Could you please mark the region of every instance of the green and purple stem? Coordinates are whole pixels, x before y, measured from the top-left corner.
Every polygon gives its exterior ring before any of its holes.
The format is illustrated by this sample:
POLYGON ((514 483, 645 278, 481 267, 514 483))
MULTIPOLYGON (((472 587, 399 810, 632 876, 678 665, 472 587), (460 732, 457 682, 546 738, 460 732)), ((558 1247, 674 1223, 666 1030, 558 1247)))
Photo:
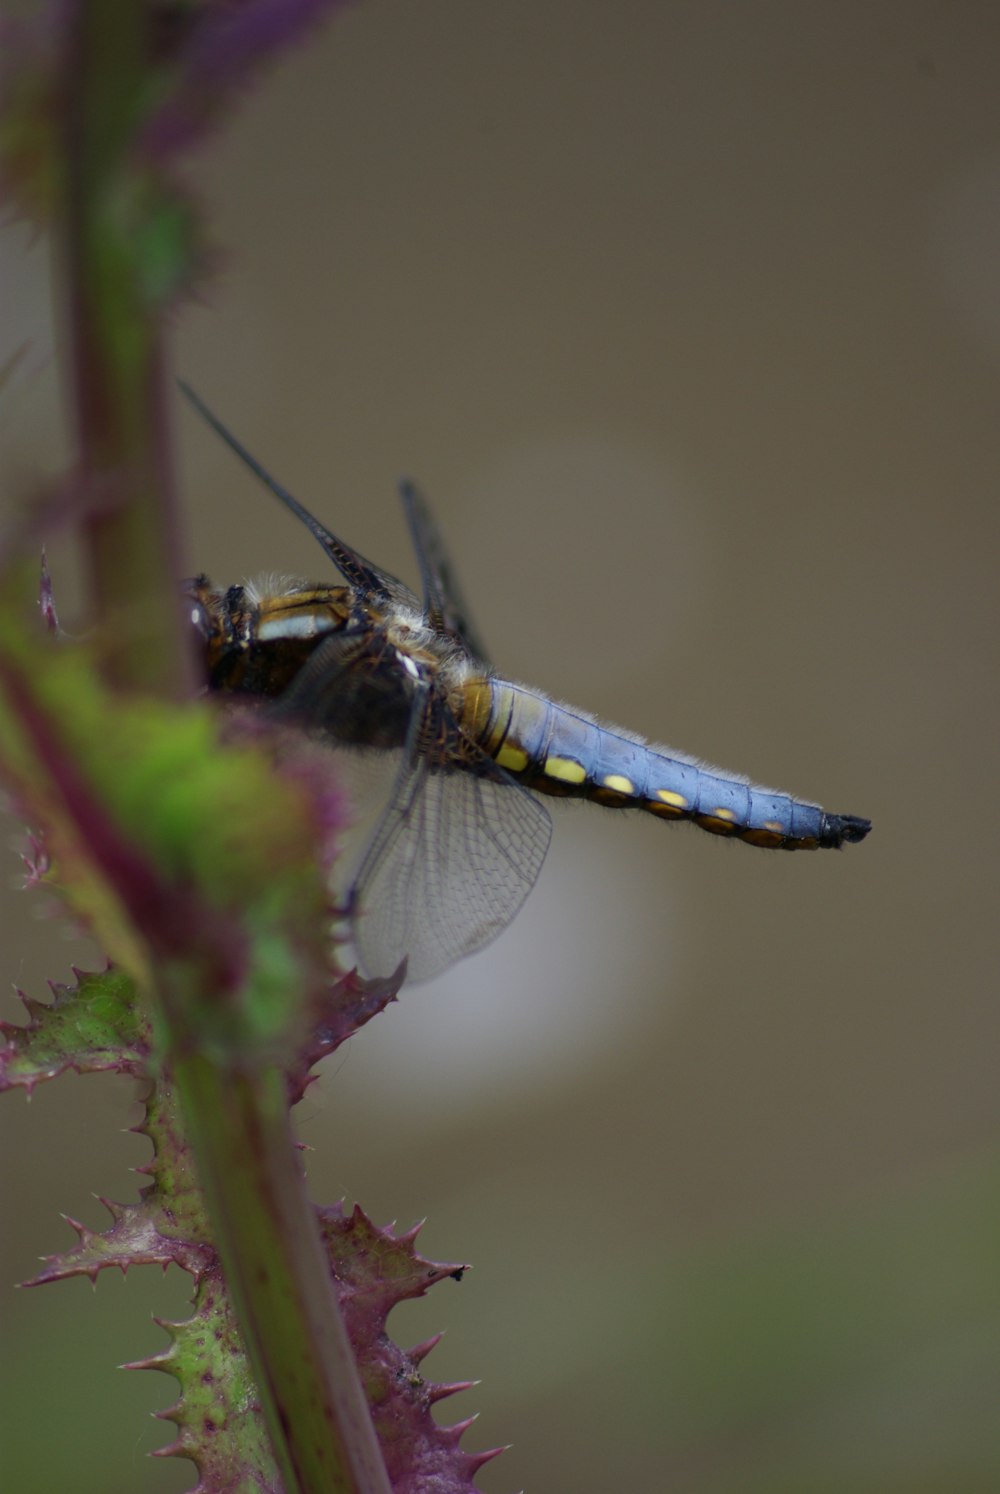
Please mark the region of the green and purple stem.
MULTIPOLYGON (((183 566, 170 430, 165 318, 204 262, 195 211, 168 173, 178 152, 195 143, 256 68, 333 6, 316 0, 252 0, 160 9, 129 0, 74 0, 46 16, 37 51, 10 64, 37 70, 16 93, 4 134, 5 177, 53 230, 64 294, 65 362, 77 451, 66 510, 82 536, 96 646, 74 673, 70 645, 21 646, 12 627, 0 641, 3 769, 26 813, 47 832, 38 859, 47 882, 49 855, 70 907, 99 932, 151 1002, 150 1081, 162 1089, 165 1074, 176 1093, 218 1261, 246 1350, 283 1494, 388 1494, 391 1485, 293 1143, 288 1114, 290 1080, 328 983, 324 870, 329 844, 313 827, 327 820, 326 801, 278 744, 245 743, 240 761, 170 718, 195 685, 176 589, 183 566), (289 807, 283 824, 257 816, 256 760, 271 752, 289 807), (259 832, 251 854, 233 858, 225 800, 231 789, 231 811, 259 832)), ((7 1030, 6 1083, 19 1041, 7 1030)), ((42 612, 54 624, 51 588, 45 581, 42 612)), ((403 1468, 394 1488, 422 1486, 403 1468)), ((77 1065, 70 1047, 61 1066, 77 1065)))

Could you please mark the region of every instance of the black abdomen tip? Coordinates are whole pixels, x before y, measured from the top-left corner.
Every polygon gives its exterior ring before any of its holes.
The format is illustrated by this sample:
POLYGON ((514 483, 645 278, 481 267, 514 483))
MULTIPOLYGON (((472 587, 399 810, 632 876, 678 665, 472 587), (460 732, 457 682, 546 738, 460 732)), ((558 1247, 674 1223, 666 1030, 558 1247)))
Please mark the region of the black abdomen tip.
POLYGON ((849 815, 842 816, 827 814, 823 818, 823 823, 818 842, 819 846, 825 848, 838 848, 847 843, 858 843, 866 837, 871 829, 871 820, 849 815))

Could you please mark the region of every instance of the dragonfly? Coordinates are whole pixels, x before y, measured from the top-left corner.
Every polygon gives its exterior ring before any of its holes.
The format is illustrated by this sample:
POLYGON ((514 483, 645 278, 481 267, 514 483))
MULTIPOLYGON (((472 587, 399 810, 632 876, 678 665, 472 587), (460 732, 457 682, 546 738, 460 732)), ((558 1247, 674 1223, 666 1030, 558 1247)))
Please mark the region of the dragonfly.
POLYGON ((862 841, 872 827, 868 818, 828 813, 816 804, 766 788, 610 725, 495 672, 479 639, 437 525, 419 489, 405 479, 399 489, 421 577, 422 598, 331 532, 266 471, 189 386, 181 390, 218 435, 311 533, 339 574, 338 584, 267 579, 218 589, 203 575, 187 583, 185 593, 203 653, 207 687, 220 695, 263 701, 336 749, 398 756, 392 783, 353 875, 347 900, 354 948, 364 974, 384 978, 404 965, 409 980, 429 979, 490 942, 512 922, 539 876, 553 830, 545 798, 569 797, 694 825, 706 832, 764 849, 828 849, 862 841))

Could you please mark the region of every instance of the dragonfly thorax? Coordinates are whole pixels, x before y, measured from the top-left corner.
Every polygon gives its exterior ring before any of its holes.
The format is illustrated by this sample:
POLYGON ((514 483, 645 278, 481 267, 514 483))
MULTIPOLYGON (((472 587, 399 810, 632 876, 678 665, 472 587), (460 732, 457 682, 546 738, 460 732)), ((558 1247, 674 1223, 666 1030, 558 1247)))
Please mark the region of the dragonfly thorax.
POLYGON ((211 689, 269 697, 282 695, 325 639, 345 632, 357 607, 350 587, 316 587, 276 578, 224 588, 216 588, 202 575, 186 585, 185 594, 192 605, 191 621, 199 637, 211 689))

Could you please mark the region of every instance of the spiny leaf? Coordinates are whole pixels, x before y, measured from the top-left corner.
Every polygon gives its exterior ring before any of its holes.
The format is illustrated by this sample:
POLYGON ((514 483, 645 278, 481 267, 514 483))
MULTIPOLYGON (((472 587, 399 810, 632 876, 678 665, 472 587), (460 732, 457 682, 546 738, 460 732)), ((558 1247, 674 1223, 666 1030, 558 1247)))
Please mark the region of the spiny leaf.
POLYGON ((0 1091, 19 1085, 30 1092, 38 1082, 53 1078, 70 1067, 78 1072, 115 1071, 136 1074, 142 1072, 150 1051, 148 1026, 137 1009, 135 983, 126 972, 110 967, 98 972, 75 971, 76 985, 52 984, 53 1002, 40 1003, 19 992, 30 1021, 20 1026, 0 1020, 0 1091))
POLYGON ((405 975, 405 963, 389 978, 365 979, 356 970, 349 972, 336 981, 328 995, 318 1002, 314 1011, 314 1019, 296 1071, 291 1075, 291 1094, 294 1101, 300 1099, 310 1078, 310 1070, 325 1057, 335 1052, 342 1043, 396 999, 405 975))
POLYGON ((347 1328, 355 1350, 386 1465, 395 1494, 465 1494, 473 1489, 472 1478, 479 1467, 500 1452, 497 1448, 481 1454, 465 1453, 457 1444, 474 1418, 451 1427, 440 1427, 431 1416, 431 1405, 476 1383, 438 1384, 425 1380, 419 1366, 433 1344, 408 1353, 397 1346, 386 1334, 386 1320, 394 1305, 424 1294, 432 1285, 449 1277, 460 1281, 466 1266, 431 1262, 415 1252, 418 1227, 398 1236, 374 1226, 359 1206, 346 1216, 339 1205, 317 1210, 347 1328))
POLYGON ((144 1118, 133 1128, 135 1133, 147 1137, 152 1145, 152 1157, 136 1172, 151 1179, 141 1192, 143 1205, 155 1212, 157 1230, 165 1237, 181 1241, 196 1248, 211 1241, 211 1233, 193 1162, 178 1112, 176 1093, 166 1073, 160 1079, 150 1081, 144 1100, 144 1118))
POLYGON ((415 1247, 420 1225, 400 1235, 376 1227, 357 1205, 349 1215, 338 1204, 318 1209, 322 1237, 334 1267, 342 1300, 359 1322, 358 1338, 382 1333, 388 1312, 402 1301, 421 1296, 434 1283, 449 1277, 460 1279, 466 1267, 460 1264, 435 1264, 419 1256, 415 1247))
POLYGON ((176 1423, 177 1440, 158 1450, 157 1456, 182 1456, 194 1462, 200 1475, 194 1494, 243 1494, 281 1494, 281 1485, 268 1440, 256 1391, 218 1267, 200 1275, 195 1295, 193 1316, 186 1323, 174 1324, 158 1320, 171 1339, 169 1347, 160 1354, 132 1364, 127 1368, 159 1370, 174 1375, 183 1389, 178 1403, 156 1415, 176 1423))
POLYGON ((151 1180, 141 1189, 139 1201, 123 1204, 101 1199, 113 1219, 106 1231, 92 1231, 70 1217, 66 1220, 78 1235, 78 1242, 67 1250, 47 1257, 44 1269, 26 1284, 31 1286, 80 1274, 94 1279, 102 1268, 117 1266, 124 1274, 132 1264, 176 1265, 196 1276, 216 1263, 204 1202, 177 1112, 175 1092, 167 1081, 148 1081, 142 1120, 131 1129, 151 1142, 152 1158, 135 1171, 151 1180))
MULTIPOLYGON (((396 1303, 421 1294, 437 1281, 460 1275, 464 1267, 430 1262, 415 1253, 413 1231, 398 1237, 378 1228, 357 1208, 346 1216, 337 1208, 318 1210, 334 1283, 344 1313, 395 1494, 474 1494, 473 1474, 501 1449, 476 1454, 464 1452, 458 1443, 474 1417, 449 1428, 436 1425, 430 1408, 438 1402, 476 1383, 436 1384, 425 1379, 419 1366, 433 1342, 408 1353, 393 1343, 385 1332, 385 1317, 396 1303)), ((177 1405, 160 1414, 178 1425, 178 1438, 160 1454, 192 1458, 200 1472, 200 1494, 220 1494, 223 1490, 279 1487, 262 1433, 254 1387, 233 1322, 224 1283, 216 1267, 198 1272, 193 1317, 183 1324, 161 1324, 172 1340, 166 1351, 129 1367, 167 1371, 178 1379, 182 1393, 177 1405)))
POLYGON ((162 1233, 164 1221, 169 1218, 163 1208, 161 1199, 147 1197, 137 1203, 121 1204, 104 1198, 100 1200, 112 1217, 112 1224, 106 1231, 94 1231, 69 1216, 63 1216, 79 1238, 77 1244, 65 1251, 46 1257, 44 1269, 23 1285, 34 1286, 83 1274, 94 1281, 102 1269, 117 1267, 125 1274, 133 1265, 176 1265, 194 1275, 205 1270, 215 1261, 214 1253, 209 1246, 162 1233))
MULTIPOLYGON (((81 1274, 95 1280, 101 1269, 145 1264, 178 1265, 196 1278, 195 1311, 187 1324, 165 1325, 174 1340, 166 1352, 136 1366, 170 1371, 181 1384, 180 1400, 165 1416, 177 1423, 178 1437, 164 1452, 191 1458, 199 1468, 201 1494, 244 1488, 280 1491, 251 1376, 234 1324, 172 1091, 163 1080, 149 1080, 143 1120, 133 1129, 150 1139, 154 1155, 139 1171, 149 1179, 138 1201, 125 1204, 102 1200, 112 1219, 103 1232, 68 1219, 78 1238, 75 1245, 50 1257, 30 1286, 81 1274)), ((463 1264, 431 1262, 416 1253, 417 1228, 399 1234, 376 1228, 359 1207, 347 1214, 339 1205, 315 1211, 334 1283, 395 1494, 472 1494, 475 1470, 500 1450, 477 1454, 464 1452, 459 1443, 470 1422, 440 1428, 430 1412, 434 1404, 471 1386, 472 1382, 437 1384, 424 1378, 420 1365, 438 1340, 432 1339, 407 1353, 389 1338, 385 1324, 393 1306, 423 1294, 437 1281, 462 1278, 463 1264)), ((32 1023, 14 1032, 25 1034, 26 1051, 36 1042, 39 1063, 61 1033, 93 1033, 93 1066, 102 1066, 115 1037, 132 1032, 132 1072, 142 1072, 150 1057, 148 1031, 132 1004, 133 984, 118 971, 81 974, 75 987, 58 988, 52 1006, 32 1006, 32 1023)), ((357 981, 344 982, 345 1003, 388 1000, 388 991, 364 992, 357 981)), ((11 1082, 27 1082, 27 1068, 11 1082)), ((27 1052, 14 1059, 28 1065, 27 1052)))

